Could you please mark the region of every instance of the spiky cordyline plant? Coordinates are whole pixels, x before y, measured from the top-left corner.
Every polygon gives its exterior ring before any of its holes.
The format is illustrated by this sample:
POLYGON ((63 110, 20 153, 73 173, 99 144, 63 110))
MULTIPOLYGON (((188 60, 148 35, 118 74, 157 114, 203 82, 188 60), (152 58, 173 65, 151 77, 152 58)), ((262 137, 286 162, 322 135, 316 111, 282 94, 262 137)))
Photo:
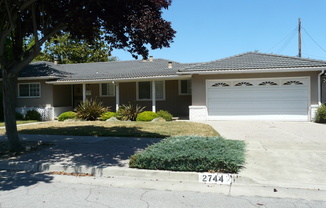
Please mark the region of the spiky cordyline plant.
POLYGON ((102 102, 97 100, 98 99, 86 99, 85 101, 80 103, 76 108, 75 110, 77 114, 77 118, 84 120, 88 120, 92 121, 97 119, 103 113, 109 110, 109 107, 104 107, 103 103, 102 102))
POLYGON ((136 121, 137 115, 142 112, 144 111, 145 107, 146 106, 142 107, 137 105, 135 106, 129 103, 130 104, 126 105, 124 104, 120 106, 118 111, 117 114, 117 118, 124 121, 128 121, 128 120, 132 121, 136 121))

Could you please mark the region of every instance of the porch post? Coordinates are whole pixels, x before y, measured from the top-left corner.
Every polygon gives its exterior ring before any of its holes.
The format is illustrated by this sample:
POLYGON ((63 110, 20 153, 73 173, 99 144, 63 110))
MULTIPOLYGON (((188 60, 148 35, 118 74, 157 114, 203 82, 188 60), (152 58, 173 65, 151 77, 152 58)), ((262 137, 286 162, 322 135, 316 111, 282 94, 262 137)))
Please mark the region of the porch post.
POLYGON ((152 81, 152 111, 155 112, 156 112, 156 92, 155 81, 152 81))
POLYGON ((87 101, 86 100, 86 84, 81 85, 84 87, 82 87, 83 89, 83 102, 87 101))
POLYGON ((116 95, 116 113, 118 110, 120 105, 119 100, 119 83, 116 83, 115 87, 116 91, 115 93, 116 95))

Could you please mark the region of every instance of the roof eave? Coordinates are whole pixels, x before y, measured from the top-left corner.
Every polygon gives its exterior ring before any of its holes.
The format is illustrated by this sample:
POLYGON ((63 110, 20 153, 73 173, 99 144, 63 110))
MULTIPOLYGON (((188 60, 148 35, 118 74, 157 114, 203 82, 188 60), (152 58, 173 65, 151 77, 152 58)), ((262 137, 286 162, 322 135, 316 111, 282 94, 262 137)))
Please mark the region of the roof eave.
POLYGON ((283 68, 263 69, 242 69, 222 70, 208 70, 204 71, 200 70, 196 71, 183 71, 177 72, 177 74, 182 75, 195 75, 193 74, 200 75, 219 74, 228 74, 247 73, 270 73, 297 72, 302 72, 307 71, 305 72, 314 71, 319 71, 326 70, 326 66, 324 67, 313 67, 309 68, 305 67, 301 68, 283 68))
MULTIPOLYGON (((39 76, 37 77, 18 77, 17 80, 19 81, 23 81, 38 80, 43 80, 56 79, 61 78, 63 77, 53 76, 39 76)), ((4 78, 0 78, 0 81, 4 80, 2 79, 4 78)))
POLYGON ((78 84, 95 84, 109 82, 114 82, 118 83, 127 82, 148 81, 153 80, 173 80, 188 79, 192 77, 189 75, 173 75, 169 76, 163 76, 141 77, 125 78, 121 78, 109 79, 111 78, 103 79, 90 79, 70 80, 58 80, 45 82, 48 84, 59 85, 78 84))

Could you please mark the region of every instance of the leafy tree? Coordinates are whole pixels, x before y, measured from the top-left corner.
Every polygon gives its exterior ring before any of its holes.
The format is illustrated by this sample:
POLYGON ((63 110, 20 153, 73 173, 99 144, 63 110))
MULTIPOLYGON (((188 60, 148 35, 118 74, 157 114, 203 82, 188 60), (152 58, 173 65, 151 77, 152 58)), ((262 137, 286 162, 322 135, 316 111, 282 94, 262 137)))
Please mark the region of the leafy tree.
POLYGON ((121 0, 117 1, 101 0, 16 0, 0 0, 0 69, 2 70, 3 88, 3 97, 6 131, 9 143, 9 151, 19 151, 21 147, 17 131, 15 116, 15 106, 17 79, 19 72, 31 62, 39 53, 43 44, 56 34, 69 33, 73 39, 83 40, 89 44, 92 45, 96 39, 103 38, 110 43, 110 48, 116 48, 128 50, 136 59, 140 55, 147 59, 148 53, 147 45, 154 49, 165 47, 169 47, 175 35, 175 31, 172 29, 171 24, 162 18, 162 10, 167 9, 171 4, 171 0, 121 0), (24 46, 24 41, 33 35, 34 39, 29 47, 24 46))
POLYGON ((109 46, 104 42, 106 41, 99 39, 93 41, 95 42, 91 45, 87 42, 83 40, 72 39, 69 33, 66 33, 62 35, 56 35, 49 40, 45 44, 44 49, 33 61, 53 61, 54 58, 58 58, 62 64, 79 63, 100 62, 115 61, 117 57, 110 57, 110 50, 109 46))

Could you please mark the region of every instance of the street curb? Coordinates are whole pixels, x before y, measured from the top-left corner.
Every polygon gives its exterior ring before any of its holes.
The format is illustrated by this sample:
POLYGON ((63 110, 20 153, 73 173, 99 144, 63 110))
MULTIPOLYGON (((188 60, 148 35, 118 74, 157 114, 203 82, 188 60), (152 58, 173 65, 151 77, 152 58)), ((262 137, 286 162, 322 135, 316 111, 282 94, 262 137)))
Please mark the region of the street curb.
MULTIPOLYGON (((130 177, 139 178, 156 179, 172 181, 197 182, 199 182, 199 173, 197 172, 166 171, 164 170, 154 170, 136 169, 125 167, 107 167, 85 166, 86 165, 78 166, 69 166, 46 163, 36 163, 21 161, 16 161, 10 162, 0 161, 0 170, 30 171, 33 172, 60 172, 82 174, 88 174, 93 175, 97 177, 130 177)), ((237 174, 231 174, 233 178, 233 183, 250 184, 254 182, 251 179, 242 177, 237 174)))
MULTIPOLYGON (((86 165, 78 166, 73 166, 56 164, 46 163, 34 163, 26 161, 0 161, 0 170, 4 170, 25 171, 45 173, 54 172, 74 173, 79 174, 89 174, 98 177, 108 178, 121 177, 156 180, 185 182, 194 183, 203 183, 199 181, 199 173, 197 172, 166 171, 162 170, 154 170, 136 169, 125 167, 107 167, 85 166, 86 165)), ((257 181, 245 176, 243 176, 240 174, 232 174, 232 186, 255 187, 276 187, 293 189, 304 190, 315 190, 326 191, 326 185, 319 184, 317 187, 316 184, 303 184, 299 187, 295 185, 288 183, 277 183, 273 185, 268 182, 264 181, 257 181)), ((231 184, 223 184, 229 186, 231 184)))

